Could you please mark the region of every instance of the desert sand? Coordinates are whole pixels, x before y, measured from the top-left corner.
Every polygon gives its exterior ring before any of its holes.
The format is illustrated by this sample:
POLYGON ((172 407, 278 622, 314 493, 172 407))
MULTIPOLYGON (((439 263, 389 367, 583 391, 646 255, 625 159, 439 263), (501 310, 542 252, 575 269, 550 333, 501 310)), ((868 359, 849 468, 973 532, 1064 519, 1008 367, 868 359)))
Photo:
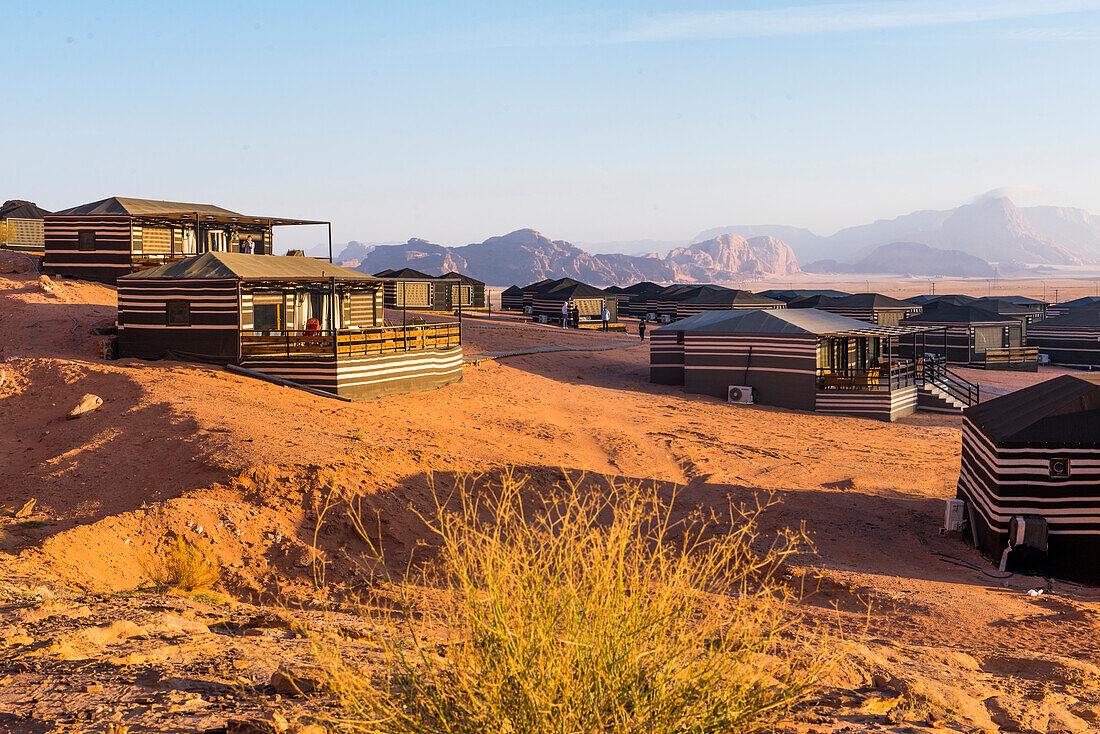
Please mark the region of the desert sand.
MULTIPOLYGON (((33 272, 0 275, 0 514, 7 528, 0 540, 0 682, 0 729, 8 731, 106 731, 110 721, 141 731, 220 731, 231 720, 307 716, 312 702, 282 695, 268 685, 272 670, 304 655, 303 641, 280 620, 279 605, 308 607, 370 580, 348 560, 365 546, 338 512, 327 514, 318 534, 319 509, 334 485, 355 491, 393 568, 405 567, 428 534, 415 512, 430 510, 435 492, 513 468, 530 475, 533 490, 584 475, 595 492, 605 478, 658 483, 683 512, 771 496, 779 501, 764 517, 765 528, 804 524, 814 544, 790 571, 809 592, 797 609, 804 623, 833 628, 846 657, 820 697, 789 724, 790 731, 1087 731, 1100 725, 1100 592, 1078 585, 1002 574, 956 538, 940 535, 944 499, 955 496, 961 417, 922 413, 893 424, 754 406, 737 406, 648 382, 648 347, 633 335, 570 332, 503 319, 470 320, 462 335, 469 363, 462 382, 439 390, 359 403, 338 402, 193 363, 100 360, 94 327, 114 322, 116 292, 108 287, 65 279, 43 294, 33 272), (209 546, 225 570, 216 595, 175 597, 133 592, 145 581, 142 562, 168 530, 209 546), (549 346, 607 346, 602 351, 561 351, 491 359, 486 354, 549 346), (64 415, 87 392, 103 397, 104 406, 76 421, 64 415), (319 556, 327 563, 326 589, 316 589, 312 562, 319 556), (31 512, 13 516, 33 498, 31 512)), ((1007 391, 1061 373, 1045 367, 1037 374, 978 373, 981 384, 1007 391)), ((338 622, 352 631, 358 622, 349 615, 338 622)))

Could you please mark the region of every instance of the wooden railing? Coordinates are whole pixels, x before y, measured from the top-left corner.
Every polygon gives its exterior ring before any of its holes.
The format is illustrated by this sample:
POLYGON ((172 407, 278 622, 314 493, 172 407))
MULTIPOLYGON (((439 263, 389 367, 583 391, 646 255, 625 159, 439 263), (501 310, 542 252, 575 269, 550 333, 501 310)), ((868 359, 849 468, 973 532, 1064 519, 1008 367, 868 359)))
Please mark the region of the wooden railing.
POLYGON ((269 332, 241 330, 241 357, 287 358, 307 356, 350 357, 451 348, 461 345, 461 331, 458 323, 438 323, 406 326, 317 331, 288 330, 269 332))
POLYGON ((1010 347, 1006 348, 988 349, 985 353, 985 359, 984 361, 986 365, 997 364, 1018 364, 1037 363, 1038 359, 1038 349, 1025 347, 1010 347))
POLYGON ((817 379, 818 390, 853 391, 888 391, 917 384, 918 376, 917 366, 909 361, 875 367, 863 368, 819 368, 817 379))
POLYGON ((971 406, 980 402, 980 385, 971 382, 947 367, 946 358, 933 354, 926 354, 921 360, 921 386, 934 386, 967 406, 971 406))

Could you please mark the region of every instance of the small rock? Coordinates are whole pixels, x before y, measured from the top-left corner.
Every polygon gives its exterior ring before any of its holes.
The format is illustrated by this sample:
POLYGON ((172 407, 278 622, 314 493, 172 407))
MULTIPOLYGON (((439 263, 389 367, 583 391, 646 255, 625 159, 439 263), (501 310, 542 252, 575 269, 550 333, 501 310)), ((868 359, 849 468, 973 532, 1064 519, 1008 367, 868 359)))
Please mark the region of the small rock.
POLYGON ((86 693, 98 693, 103 692, 104 688, 101 684, 88 684, 83 686, 81 690, 86 693))
POLYGON ((33 513, 34 508, 36 504, 36 499, 32 498, 25 503, 20 509, 15 512, 14 517, 17 518, 25 518, 31 516, 33 513))
POLYGON ((291 696, 316 693, 322 687, 323 674, 317 669, 285 664, 271 674, 270 684, 279 694, 291 696))
POLYGON ((55 286, 54 282, 46 275, 41 275, 38 280, 38 284, 41 291, 45 293, 50 293, 54 290, 55 286))
POLYGON ((68 413, 66 417, 69 419, 76 419, 89 412, 96 410, 103 405, 103 400, 98 396, 90 393, 84 395, 68 413))

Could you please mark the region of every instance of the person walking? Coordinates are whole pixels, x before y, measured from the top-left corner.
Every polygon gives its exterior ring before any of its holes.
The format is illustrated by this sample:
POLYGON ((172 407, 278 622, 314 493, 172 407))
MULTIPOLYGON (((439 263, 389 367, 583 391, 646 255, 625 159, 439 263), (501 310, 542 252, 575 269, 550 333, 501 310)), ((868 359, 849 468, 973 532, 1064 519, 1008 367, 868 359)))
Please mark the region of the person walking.
POLYGON ((611 315, 609 309, 605 307, 601 313, 603 329, 605 332, 608 331, 608 326, 610 321, 611 315))
POLYGON ((644 319, 640 319, 638 326, 638 330, 640 341, 644 342, 645 338, 646 325, 646 321, 644 319))

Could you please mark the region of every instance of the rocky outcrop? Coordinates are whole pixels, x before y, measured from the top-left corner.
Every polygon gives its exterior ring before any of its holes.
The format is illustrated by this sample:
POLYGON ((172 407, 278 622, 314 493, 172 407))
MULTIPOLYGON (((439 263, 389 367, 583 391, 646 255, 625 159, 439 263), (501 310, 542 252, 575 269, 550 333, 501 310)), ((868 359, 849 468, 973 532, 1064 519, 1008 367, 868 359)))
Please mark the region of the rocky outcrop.
POLYGON ((654 255, 592 254, 564 240, 552 240, 532 229, 522 229, 502 236, 492 237, 481 243, 448 248, 415 237, 403 245, 375 247, 356 268, 369 273, 408 267, 433 275, 452 271, 461 272, 494 285, 532 282, 546 278, 571 277, 597 286, 622 285, 646 280, 657 282, 735 282, 800 272, 791 248, 774 237, 761 237, 750 240, 731 235, 725 235, 674 250, 666 256, 654 255))
POLYGON ((945 277, 991 277, 997 274, 997 269, 984 260, 957 250, 945 250, 914 242, 898 242, 877 247, 870 254, 851 263, 843 263, 829 259, 812 262, 804 266, 806 272, 838 274, 867 273, 945 277))

